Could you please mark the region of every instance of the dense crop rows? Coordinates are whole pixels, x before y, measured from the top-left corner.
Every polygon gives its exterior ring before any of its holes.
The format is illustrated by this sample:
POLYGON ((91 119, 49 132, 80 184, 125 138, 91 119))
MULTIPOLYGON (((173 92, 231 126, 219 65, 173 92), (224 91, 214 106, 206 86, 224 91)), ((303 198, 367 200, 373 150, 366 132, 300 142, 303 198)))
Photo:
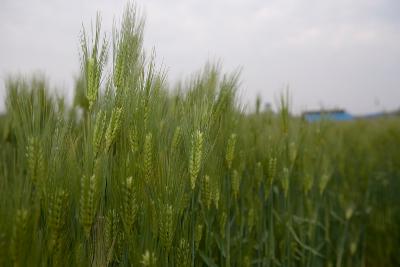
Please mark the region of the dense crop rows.
POLYGON ((287 98, 283 96, 278 113, 262 112, 258 106, 256 112, 247 115, 241 111, 235 96, 238 84, 238 75, 222 75, 218 67, 209 65, 189 82, 183 83, 175 90, 168 89, 163 72, 158 70, 151 56, 146 56, 142 50, 142 25, 133 8, 127 8, 121 27, 109 42, 101 37, 99 22, 92 36, 82 35, 82 74, 77 82, 74 106, 70 107, 61 100, 50 96, 44 81, 8 80, 7 87, 6 113, 0 118, 0 266, 129 266, 400 266, 400 129, 399 118, 335 124, 326 122, 310 124, 290 116, 287 98))

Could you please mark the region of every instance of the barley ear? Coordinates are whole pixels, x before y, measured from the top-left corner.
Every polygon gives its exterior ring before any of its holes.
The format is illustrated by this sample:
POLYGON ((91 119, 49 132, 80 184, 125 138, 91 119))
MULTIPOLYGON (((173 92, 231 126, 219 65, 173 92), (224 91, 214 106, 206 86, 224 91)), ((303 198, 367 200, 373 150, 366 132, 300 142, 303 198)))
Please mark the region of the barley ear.
POLYGON ((157 262, 157 259, 154 252, 149 252, 149 250, 146 250, 146 251, 142 256, 141 264, 145 267, 155 267, 157 262))
POLYGON ((17 210, 13 227, 12 235, 10 245, 11 258, 15 266, 21 265, 19 263, 20 259, 21 261, 23 250, 24 245, 25 247, 25 240, 27 235, 28 221, 28 210, 24 209, 20 209, 18 210, 17 210))
POLYGON ((205 175, 202 180, 201 197, 202 204, 208 209, 210 208, 212 198, 211 194, 210 183, 210 177, 207 175, 205 175))
POLYGON ((50 203, 48 218, 48 223, 50 230, 50 249, 60 250, 61 246, 60 243, 61 231, 64 224, 63 217, 65 211, 67 198, 67 193, 63 190, 57 190, 55 194, 50 203))
POLYGON ((234 170, 232 174, 231 184, 232 192, 234 196, 235 199, 237 199, 239 193, 240 185, 240 176, 237 170, 234 170))
POLYGON ((237 137, 236 134, 231 134, 230 139, 229 137, 226 151, 226 157, 225 155, 226 162, 228 169, 231 169, 232 163, 232 162, 234 159, 235 148, 236 142, 237 137))
POLYGON ((190 183, 193 191, 195 189, 197 177, 199 173, 201 167, 201 163, 203 154, 203 134, 202 132, 198 130, 194 135, 193 133, 192 140, 191 153, 189 163, 190 183))
POLYGON ((202 238, 203 232, 203 226, 202 224, 198 224, 196 227, 195 236, 195 246, 197 251, 199 248, 200 243, 202 238))
POLYGON ((187 267, 191 266, 191 258, 190 247, 188 242, 186 239, 182 238, 179 243, 179 245, 177 248, 177 261, 181 267, 187 267))
POLYGON ((160 227, 159 231, 161 240, 164 248, 167 252, 170 250, 172 244, 173 236, 173 209, 171 205, 166 205, 161 211, 161 219, 159 227, 160 227))
POLYGON ((106 150, 108 150, 115 139, 117 134, 120 127, 121 121, 122 107, 115 107, 112 111, 111 116, 106 132, 105 136, 106 138, 106 150))
POLYGON ((137 202, 136 195, 133 178, 129 176, 126 180, 125 184, 122 191, 123 193, 123 208, 122 217, 125 228, 128 234, 129 233, 132 227, 132 226, 136 220, 138 210, 138 206, 137 202))
POLYGON ((89 178, 83 176, 81 180, 81 186, 80 209, 80 220, 83 227, 86 238, 89 238, 95 214, 95 197, 97 189, 97 180, 95 175, 93 175, 89 178))
POLYGON ((102 139, 103 139, 105 124, 106 117, 104 112, 101 110, 100 110, 96 118, 94 130, 93 135, 93 140, 92 142, 93 146, 94 154, 97 155, 100 149, 102 139))
POLYGON ((93 105, 97 98, 98 93, 98 89, 96 85, 96 69, 95 62, 93 58, 89 58, 87 64, 87 75, 86 80, 87 78, 87 97, 89 104, 89 110, 91 110, 93 105))
POLYGON ((152 174, 153 162, 152 164, 153 156, 152 151, 153 147, 152 140, 152 134, 150 133, 148 133, 145 138, 144 149, 144 174, 145 182, 148 186, 151 183, 152 179, 152 174))

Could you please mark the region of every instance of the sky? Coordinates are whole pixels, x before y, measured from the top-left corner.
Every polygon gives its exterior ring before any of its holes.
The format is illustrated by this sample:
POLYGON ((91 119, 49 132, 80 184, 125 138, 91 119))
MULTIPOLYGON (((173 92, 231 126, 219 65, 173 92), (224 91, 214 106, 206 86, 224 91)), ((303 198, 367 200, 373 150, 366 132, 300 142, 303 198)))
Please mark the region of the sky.
MULTIPOLYGON (((166 69, 170 84, 186 79, 201 69, 208 61, 221 63, 222 70, 226 72, 241 70, 239 95, 241 103, 251 109, 258 94, 264 102, 269 102, 275 107, 280 94, 288 87, 291 95, 292 108, 295 113, 323 108, 343 108, 354 114, 363 114, 385 110, 389 111, 400 108, 400 0, 394 0, 168 0, 136 0, 136 4, 145 17, 144 46, 148 52, 155 48, 157 63, 166 69)), ((17 0, 0 0, 0 109, 4 109, 4 79, 11 74, 29 75, 33 73, 44 73, 52 87, 71 100, 73 93, 73 81, 79 71, 79 37, 83 25, 90 28, 90 23, 95 20, 96 13, 100 11, 104 31, 110 36, 113 23, 120 21, 127 1, 123 0, 17 0)))

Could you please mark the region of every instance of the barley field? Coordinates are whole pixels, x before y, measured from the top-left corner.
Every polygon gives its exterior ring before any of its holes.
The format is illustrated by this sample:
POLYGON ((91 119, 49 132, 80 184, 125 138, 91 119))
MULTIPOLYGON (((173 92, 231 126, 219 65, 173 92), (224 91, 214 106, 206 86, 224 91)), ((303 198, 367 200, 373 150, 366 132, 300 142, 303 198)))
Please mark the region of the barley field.
POLYGON ((309 123, 291 114, 288 95, 282 95, 278 112, 262 111, 258 100, 255 112, 244 112, 236 93, 239 85, 239 73, 224 74, 219 65, 208 64, 190 80, 175 87, 168 86, 165 71, 154 63, 154 54, 143 51, 143 20, 133 6, 127 6, 120 26, 115 29, 111 38, 104 38, 99 17, 92 31, 82 31, 81 46, 81 75, 76 81, 73 105, 49 92, 47 83, 41 78, 26 79, 14 77, 7 80, 6 112, 0 116, 0 266, 322 266, 400 266, 400 117, 345 122, 324 121, 309 123))

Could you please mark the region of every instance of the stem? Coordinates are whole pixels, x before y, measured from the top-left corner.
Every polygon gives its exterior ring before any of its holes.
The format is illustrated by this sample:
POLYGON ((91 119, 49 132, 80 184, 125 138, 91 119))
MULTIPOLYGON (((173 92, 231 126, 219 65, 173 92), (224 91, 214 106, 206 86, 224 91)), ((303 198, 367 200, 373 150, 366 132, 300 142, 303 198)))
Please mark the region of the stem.
POLYGON ((192 195, 191 206, 191 225, 192 245, 191 243, 192 251, 192 262, 191 266, 194 267, 195 251, 195 238, 194 233, 195 235, 194 216, 194 203, 195 193, 194 191, 192 195))
MULTIPOLYGON (((230 267, 230 211, 231 195, 230 180, 231 179, 227 179, 228 184, 227 185, 228 189, 227 198, 227 217, 226 236, 226 245, 227 243, 226 250, 226 267, 230 267)), ((229 178, 229 176, 227 177, 229 178)))

